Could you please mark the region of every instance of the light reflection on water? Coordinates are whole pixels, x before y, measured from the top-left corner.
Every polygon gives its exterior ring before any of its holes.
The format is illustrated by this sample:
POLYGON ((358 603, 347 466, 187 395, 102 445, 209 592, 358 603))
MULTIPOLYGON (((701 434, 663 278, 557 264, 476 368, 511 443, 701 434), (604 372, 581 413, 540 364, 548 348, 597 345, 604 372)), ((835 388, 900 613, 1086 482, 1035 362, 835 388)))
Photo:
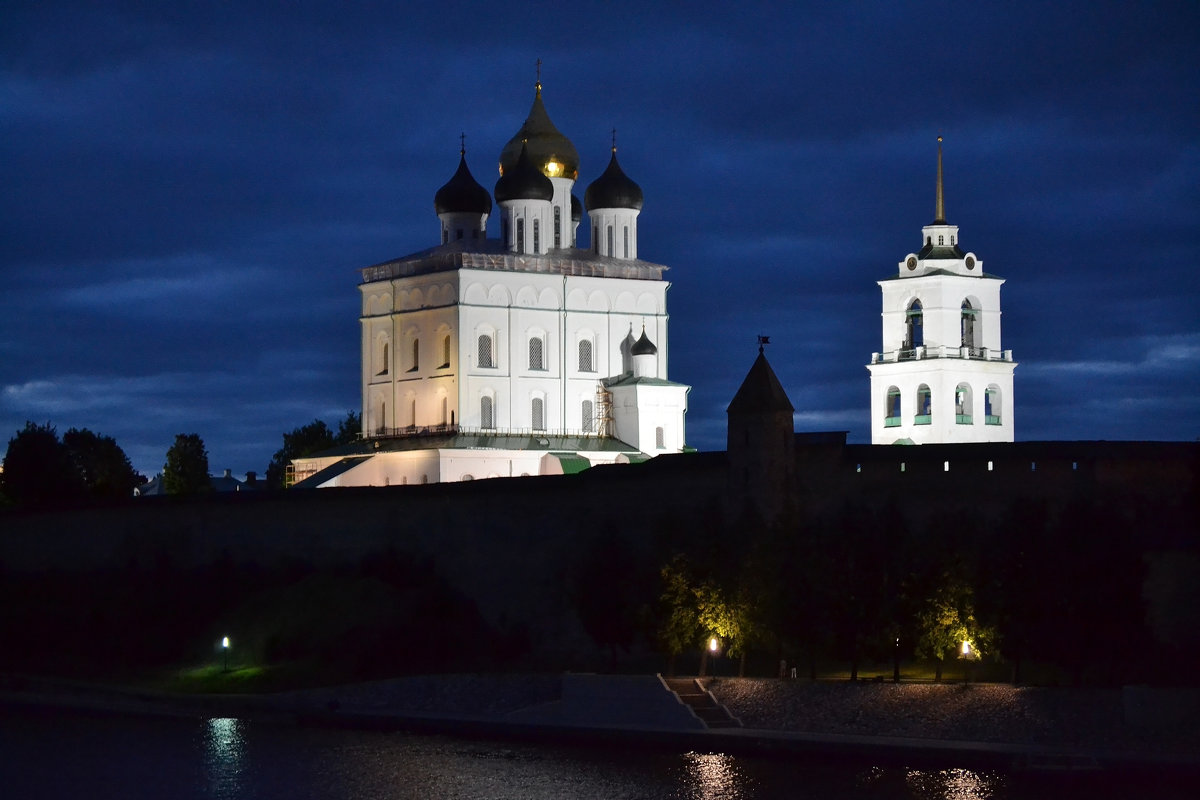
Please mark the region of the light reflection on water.
POLYGON ((216 798, 234 798, 242 795, 242 778, 245 743, 243 729, 244 723, 236 718, 214 718, 206 721, 207 734, 204 740, 205 746, 204 759, 210 795, 216 798))
MULTIPOLYGON (((453 739, 449 737, 281 726, 224 718, 201 720, 149 718, 95 717, 65 713, 8 713, 0 713, 0 796, 7 798, 170 798, 174 800, 230 800, 234 798, 272 798, 338 800, 477 800, 519 800, 672 798, 676 800, 752 800, 756 798, 798 798, 812 800, 1010 800, 1061 795, 1062 785, 1010 774, 962 769, 924 770, 803 762, 790 758, 757 758, 724 754, 453 739)), ((1148 786, 1144 781, 1136 784, 1102 783, 1097 790, 1069 796, 1103 797, 1111 792, 1169 800, 1193 796, 1174 787, 1148 786)))

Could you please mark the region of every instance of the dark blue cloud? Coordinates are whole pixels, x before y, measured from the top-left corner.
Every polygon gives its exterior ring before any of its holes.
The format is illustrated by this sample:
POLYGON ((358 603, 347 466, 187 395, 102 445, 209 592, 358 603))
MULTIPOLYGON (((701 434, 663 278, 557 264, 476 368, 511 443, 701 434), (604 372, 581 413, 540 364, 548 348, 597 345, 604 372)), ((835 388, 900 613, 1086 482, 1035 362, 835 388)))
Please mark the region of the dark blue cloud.
POLYGON ((1016 357, 1017 438, 1195 438, 1200 432, 1200 277, 1200 112, 1193 86, 1200 67, 1194 4, 806 4, 780 11, 699 3, 680 11, 644 3, 613 3, 598 11, 538 3, 509 14, 493 4, 70 3, 9 3, 0 32, 0 280, 0 433, 33 419, 113 434, 143 470, 157 470, 175 433, 195 430, 207 441, 214 466, 262 470, 286 429, 358 406, 358 268, 423 248, 437 240, 431 195, 455 170, 460 131, 467 134, 468 162, 481 184, 492 185, 498 151, 522 122, 532 97, 534 60, 542 57, 547 108, 581 153, 580 192, 604 167, 614 126, 625 170, 646 190, 639 249, 644 258, 670 265, 671 377, 692 384, 689 439, 706 450, 724 446, 724 410, 755 354, 755 334, 771 334, 770 357, 796 407, 799 428, 847 429, 856 442, 869 439, 867 361, 880 346, 878 280, 892 274, 933 214, 934 136, 945 135, 947 212, 989 271, 1003 276, 1004 344, 1016 357))

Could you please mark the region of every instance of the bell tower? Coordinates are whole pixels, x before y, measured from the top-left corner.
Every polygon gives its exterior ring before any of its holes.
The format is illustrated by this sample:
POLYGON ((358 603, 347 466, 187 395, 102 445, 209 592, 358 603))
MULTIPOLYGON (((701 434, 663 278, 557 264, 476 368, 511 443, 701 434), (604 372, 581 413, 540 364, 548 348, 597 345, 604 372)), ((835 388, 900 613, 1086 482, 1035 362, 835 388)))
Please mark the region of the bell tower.
POLYGON ((973 253, 960 248, 958 226, 947 223, 944 210, 942 138, 938 137, 935 219, 922 228, 922 248, 899 262, 897 274, 877 282, 882 291, 882 350, 872 354, 870 364, 872 444, 1010 442, 1014 440, 1013 373, 1016 365, 1011 350, 1002 350, 1000 296, 1003 279, 985 272, 983 262, 973 253))

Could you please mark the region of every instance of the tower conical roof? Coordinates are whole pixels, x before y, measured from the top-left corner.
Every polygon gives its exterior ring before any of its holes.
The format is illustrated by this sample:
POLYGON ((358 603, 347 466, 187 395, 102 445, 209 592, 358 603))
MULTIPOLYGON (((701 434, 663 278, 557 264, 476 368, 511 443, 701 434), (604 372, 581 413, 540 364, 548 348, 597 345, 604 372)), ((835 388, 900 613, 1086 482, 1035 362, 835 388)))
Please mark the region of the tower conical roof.
POLYGON ((782 386, 760 347, 758 356, 727 409, 727 413, 746 413, 793 412, 794 408, 782 386))
POLYGON ((511 169, 506 170, 497 181, 494 191, 496 202, 501 203, 515 199, 538 200, 549 201, 553 199, 554 189, 553 184, 535 165, 529 156, 526 147, 523 143, 518 157, 511 169))
POLYGON ((434 200, 436 214, 451 213, 469 213, 490 214, 492 207, 491 195, 473 177, 465 161, 465 151, 460 151, 460 163, 452 178, 436 192, 434 200))
POLYGON ((604 173, 589 185, 585 193, 585 204, 588 209, 607 208, 626 208, 640 210, 643 205, 643 193, 639 185, 625 175, 617 160, 615 145, 609 164, 604 173))
POLYGON ((573 180, 578 177, 579 156, 573 144, 552 123, 543 104, 540 81, 536 86, 535 98, 528 116, 518 132, 512 137, 502 150, 499 161, 501 173, 505 173, 516 165, 523 145, 527 146, 530 158, 535 167, 545 176, 567 178, 573 180))

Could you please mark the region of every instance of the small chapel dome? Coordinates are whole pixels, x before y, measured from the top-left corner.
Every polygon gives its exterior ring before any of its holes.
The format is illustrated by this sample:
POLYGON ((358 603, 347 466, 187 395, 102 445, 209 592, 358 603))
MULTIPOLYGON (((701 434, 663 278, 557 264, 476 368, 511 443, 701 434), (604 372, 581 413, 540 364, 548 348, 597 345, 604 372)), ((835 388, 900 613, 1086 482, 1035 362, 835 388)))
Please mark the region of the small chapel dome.
POLYGON ((610 163, 603 174, 589 185, 585 193, 585 203, 588 209, 609 208, 623 208, 639 210, 643 207, 643 193, 641 188, 623 172, 617 160, 615 147, 613 147, 610 163))
POLYGON ((530 157, 526 146, 522 145, 520 153, 513 166, 502 174, 495 186, 495 200, 500 203, 515 199, 552 201, 554 193, 553 183, 535 165, 530 157))
POLYGON ((510 139, 501 152, 499 164, 502 175, 516 166, 522 149, 527 148, 532 164, 546 177, 560 177, 573 180, 578 176, 579 156, 572 142, 559 131, 551 121, 544 107, 541 95, 541 83, 537 82, 534 102, 527 118, 518 132, 510 139))
POLYGON ((476 213, 484 215, 490 214, 492 207, 492 200, 488 191, 474 179, 465 161, 465 151, 460 151, 460 163, 457 170, 451 179, 436 192, 434 200, 435 212, 439 215, 446 213, 476 213))
POLYGON ((643 326, 642 336, 631 346, 630 353, 633 356, 646 355, 657 355, 657 348, 648 337, 643 326))

